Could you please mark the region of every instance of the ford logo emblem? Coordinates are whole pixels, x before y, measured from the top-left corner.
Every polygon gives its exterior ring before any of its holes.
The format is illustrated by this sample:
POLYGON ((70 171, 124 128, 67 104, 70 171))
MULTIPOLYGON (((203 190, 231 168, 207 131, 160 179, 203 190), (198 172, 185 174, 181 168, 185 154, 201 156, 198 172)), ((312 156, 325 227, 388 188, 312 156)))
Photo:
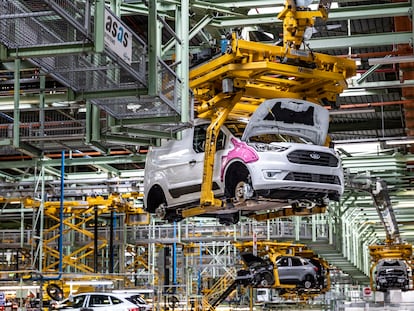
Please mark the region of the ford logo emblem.
POLYGON ((309 155, 312 159, 317 160, 319 160, 321 158, 320 154, 313 152, 314 153, 310 153, 309 155))

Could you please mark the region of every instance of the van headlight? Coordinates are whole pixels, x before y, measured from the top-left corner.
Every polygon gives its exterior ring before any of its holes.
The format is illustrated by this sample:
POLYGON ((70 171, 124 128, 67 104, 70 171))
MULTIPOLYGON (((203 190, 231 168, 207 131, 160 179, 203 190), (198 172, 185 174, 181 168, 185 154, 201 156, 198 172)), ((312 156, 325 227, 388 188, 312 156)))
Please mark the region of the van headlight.
POLYGON ((274 144, 256 143, 252 143, 254 144, 250 144, 256 151, 261 152, 274 151, 278 152, 282 152, 288 149, 289 147, 274 145, 274 144))

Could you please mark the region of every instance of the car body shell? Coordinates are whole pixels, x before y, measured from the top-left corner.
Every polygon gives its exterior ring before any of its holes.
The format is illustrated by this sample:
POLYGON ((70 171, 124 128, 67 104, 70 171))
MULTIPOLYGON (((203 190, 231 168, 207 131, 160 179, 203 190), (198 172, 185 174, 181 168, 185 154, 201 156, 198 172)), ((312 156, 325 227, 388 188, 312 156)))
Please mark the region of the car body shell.
MULTIPOLYGON (((333 149, 323 145, 326 139, 328 124, 328 112, 324 107, 305 101, 289 99, 275 99, 263 102, 251 117, 249 122, 229 121, 222 126, 217 139, 212 182, 212 189, 216 197, 230 197, 235 195, 231 192, 235 179, 242 179, 249 184, 250 197, 271 199, 285 204, 292 201, 320 202, 326 199, 338 200, 344 190, 344 180, 340 159, 333 149), (290 141, 272 141, 272 140, 287 138, 290 141), (274 114, 281 115, 280 120, 274 114), (242 170, 247 172, 242 175, 242 170)), ((183 129, 180 140, 166 140, 158 147, 150 147, 146 158, 144 184, 144 205, 148 212, 153 212, 161 202, 172 209, 198 205, 200 199, 201 187, 203 180, 205 143, 207 128, 210 122, 204 119, 196 119, 192 128, 183 129)), ((227 211, 234 214, 235 209, 227 211)), ((221 209, 218 213, 227 213, 221 209)))
POLYGON ((310 286, 315 286, 318 281, 318 268, 306 259, 302 258, 298 256, 280 256, 276 261, 278 272, 280 282, 289 284, 292 283, 298 285, 302 285, 309 288, 309 284, 305 286, 305 282, 308 281, 310 282, 310 286))
POLYGON ((405 260, 397 259, 382 259, 377 263, 375 271, 375 278, 376 290, 382 291, 386 291, 390 289, 396 289, 409 290, 409 281, 411 269, 405 260))
MULTIPOLYGON (((239 271, 238 276, 238 280, 248 281, 248 285, 255 287, 271 287, 275 284, 276 277, 274 272, 274 268, 277 267, 277 272, 280 285, 291 284, 309 289, 318 287, 323 280, 319 273, 319 268, 317 267, 308 260, 299 256, 287 255, 279 256, 274 263, 271 260, 262 258, 251 253, 247 252, 248 253, 241 253, 241 257, 243 261, 249 269, 245 270, 239 271)), ((322 276, 324 279, 327 276, 322 276)))

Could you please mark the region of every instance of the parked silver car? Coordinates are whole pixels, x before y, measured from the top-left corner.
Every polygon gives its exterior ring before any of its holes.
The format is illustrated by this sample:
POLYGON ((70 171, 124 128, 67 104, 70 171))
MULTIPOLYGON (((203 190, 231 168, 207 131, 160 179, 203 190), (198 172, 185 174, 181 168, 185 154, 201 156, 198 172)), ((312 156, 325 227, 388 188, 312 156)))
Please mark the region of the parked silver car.
MULTIPOLYGON (((234 204, 213 213, 202 215, 216 217, 224 224, 237 223, 240 215, 253 213, 259 210, 277 209, 288 206, 299 208, 311 208, 315 206, 325 206, 329 200, 338 201, 344 190, 343 173, 339 157, 332 148, 325 146, 329 123, 329 113, 324 107, 307 101, 295 99, 271 99, 263 102, 248 120, 230 120, 222 126, 217 138, 213 177, 213 190, 216 197, 233 203, 248 202, 253 204, 234 204), (263 205, 255 204, 260 201, 268 203, 263 205)), ((196 119, 194 127, 183 130, 181 140, 166 140, 158 147, 151 147, 146 157, 144 185, 144 205, 147 211, 169 221, 181 221, 180 210, 199 205, 203 174, 206 131, 211 121, 203 119, 196 119)))
POLYGON ((318 272, 319 268, 312 264, 309 260, 296 256, 280 256, 276 261, 277 267, 278 269, 279 279, 282 284, 295 284, 304 287, 308 289, 316 286, 318 282, 318 272))

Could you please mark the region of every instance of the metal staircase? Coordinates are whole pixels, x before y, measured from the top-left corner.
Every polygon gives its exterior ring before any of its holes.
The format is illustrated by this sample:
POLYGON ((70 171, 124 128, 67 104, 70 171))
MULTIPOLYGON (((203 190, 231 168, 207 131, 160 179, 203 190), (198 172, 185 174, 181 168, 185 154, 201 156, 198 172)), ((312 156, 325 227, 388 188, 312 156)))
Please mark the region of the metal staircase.
POLYGON ((202 302, 203 310, 207 310, 214 311, 216 306, 218 306, 237 286, 236 276, 236 272, 235 268, 229 270, 209 289, 207 289, 203 297, 202 302))
POLYGON ((327 243, 320 241, 316 242, 312 242, 306 243, 308 246, 310 248, 322 258, 328 261, 331 265, 336 267, 344 273, 349 275, 355 285, 366 284, 368 285, 370 281, 368 276, 359 269, 342 254, 341 251, 337 250, 335 246, 326 242, 327 243))

